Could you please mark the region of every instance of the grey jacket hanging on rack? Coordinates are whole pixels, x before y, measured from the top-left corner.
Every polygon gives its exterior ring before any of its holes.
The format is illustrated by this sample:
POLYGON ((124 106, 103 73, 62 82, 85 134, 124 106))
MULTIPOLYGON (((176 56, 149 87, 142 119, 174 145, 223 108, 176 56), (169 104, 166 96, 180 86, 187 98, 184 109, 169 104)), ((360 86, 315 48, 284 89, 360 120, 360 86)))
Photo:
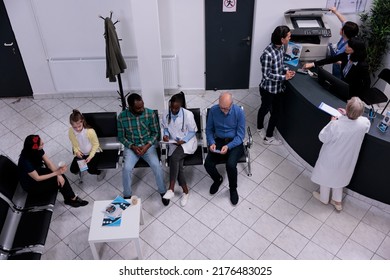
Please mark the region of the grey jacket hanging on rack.
POLYGON ((104 19, 105 23, 105 29, 106 53, 106 78, 109 78, 109 82, 116 82, 116 75, 123 73, 127 66, 123 57, 120 49, 119 42, 115 27, 110 17, 107 17, 104 19))

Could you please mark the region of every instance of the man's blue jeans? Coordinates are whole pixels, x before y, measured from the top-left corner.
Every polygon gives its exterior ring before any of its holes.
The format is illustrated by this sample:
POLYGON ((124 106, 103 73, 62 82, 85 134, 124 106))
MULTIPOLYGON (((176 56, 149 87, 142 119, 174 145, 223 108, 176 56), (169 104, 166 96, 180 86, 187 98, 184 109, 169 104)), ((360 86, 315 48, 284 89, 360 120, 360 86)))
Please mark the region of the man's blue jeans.
POLYGON ((152 170, 154 174, 159 194, 165 194, 166 190, 164 183, 163 175, 163 171, 161 167, 155 147, 152 145, 143 156, 139 156, 134 153, 131 149, 125 148, 123 155, 124 157, 124 163, 122 171, 123 189, 123 194, 126 198, 132 195, 132 172, 134 167, 140 158, 141 157, 148 163, 152 170))

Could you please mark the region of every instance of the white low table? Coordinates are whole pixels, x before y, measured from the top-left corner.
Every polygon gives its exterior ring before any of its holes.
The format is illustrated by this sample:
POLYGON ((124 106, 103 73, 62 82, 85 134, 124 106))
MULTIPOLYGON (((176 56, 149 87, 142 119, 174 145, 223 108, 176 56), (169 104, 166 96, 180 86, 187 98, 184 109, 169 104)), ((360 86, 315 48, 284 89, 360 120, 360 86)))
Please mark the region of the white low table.
POLYGON ((113 200, 95 201, 94 203, 90 228, 88 240, 91 248, 94 259, 99 259, 99 255, 96 248, 96 243, 126 241, 134 241, 137 251, 138 259, 142 259, 142 256, 139 239, 139 233, 140 223, 143 224, 143 218, 142 211, 141 200, 139 197, 137 205, 130 205, 127 209, 122 212, 122 220, 120 226, 102 226, 102 223, 104 215, 103 211, 113 200))

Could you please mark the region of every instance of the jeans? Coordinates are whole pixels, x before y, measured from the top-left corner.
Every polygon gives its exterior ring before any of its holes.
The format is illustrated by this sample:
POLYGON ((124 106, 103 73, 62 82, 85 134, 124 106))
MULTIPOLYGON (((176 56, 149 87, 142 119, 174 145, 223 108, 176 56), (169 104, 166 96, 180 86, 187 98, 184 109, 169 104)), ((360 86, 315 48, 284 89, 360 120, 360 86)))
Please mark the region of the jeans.
MULTIPOLYGON (((207 172, 213 180, 214 182, 218 182, 221 176, 216 168, 216 164, 222 159, 226 162, 226 170, 229 182, 229 189, 237 189, 237 165, 238 161, 244 152, 243 144, 240 145, 235 147, 230 150, 228 150, 227 154, 223 155, 211 152, 208 153, 205 161, 204 166, 207 172)), ((218 150, 225 144, 218 143, 220 139, 216 139, 216 144, 218 150)))
POLYGON ((273 94, 261 88, 260 89, 260 93, 262 100, 262 102, 258 112, 257 121, 257 129, 262 129, 264 126, 264 119, 268 112, 270 112, 270 117, 267 128, 266 133, 266 137, 272 137, 274 129, 278 121, 281 109, 281 93, 273 94))
POLYGON ((163 173, 158 157, 155 147, 152 145, 143 156, 136 155, 131 149, 125 148, 123 155, 124 157, 124 163, 122 171, 123 189, 124 189, 123 194, 126 198, 132 195, 132 191, 131 187, 132 183, 132 171, 134 167, 138 161, 140 157, 142 157, 149 165, 151 167, 154 174, 159 193, 163 195, 166 191, 163 178, 163 173))

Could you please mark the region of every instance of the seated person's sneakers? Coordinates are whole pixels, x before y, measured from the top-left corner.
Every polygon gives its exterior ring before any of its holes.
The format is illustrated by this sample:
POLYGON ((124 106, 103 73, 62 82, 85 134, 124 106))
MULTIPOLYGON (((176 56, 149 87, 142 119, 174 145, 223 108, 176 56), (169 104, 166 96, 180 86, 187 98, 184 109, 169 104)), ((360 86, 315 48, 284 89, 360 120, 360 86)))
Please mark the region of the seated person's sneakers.
POLYGON ((85 206, 88 204, 88 201, 83 200, 77 196, 76 199, 72 200, 73 199, 65 200, 64 202, 65 204, 75 208, 85 206))
POLYGON ((187 204, 188 200, 189 194, 183 193, 180 203, 181 206, 183 207, 187 204))
POLYGON ((162 198, 162 202, 164 206, 168 206, 170 201, 169 199, 165 199, 164 196, 166 194, 160 194, 161 198, 162 198))
POLYGON ((263 141, 264 144, 267 145, 281 145, 282 143, 282 141, 277 139, 276 138, 272 136, 273 137, 265 137, 263 141))
POLYGON ((211 185, 210 190, 210 194, 214 194, 218 192, 219 188, 222 183, 223 179, 223 177, 221 176, 218 181, 215 182, 211 185))
POLYGON ((238 203, 239 197, 237 191, 237 189, 230 189, 230 199, 232 204, 235 205, 238 203))
POLYGON ((163 198, 168 200, 172 199, 175 195, 173 191, 170 189, 165 193, 165 196, 164 194, 163 198))

